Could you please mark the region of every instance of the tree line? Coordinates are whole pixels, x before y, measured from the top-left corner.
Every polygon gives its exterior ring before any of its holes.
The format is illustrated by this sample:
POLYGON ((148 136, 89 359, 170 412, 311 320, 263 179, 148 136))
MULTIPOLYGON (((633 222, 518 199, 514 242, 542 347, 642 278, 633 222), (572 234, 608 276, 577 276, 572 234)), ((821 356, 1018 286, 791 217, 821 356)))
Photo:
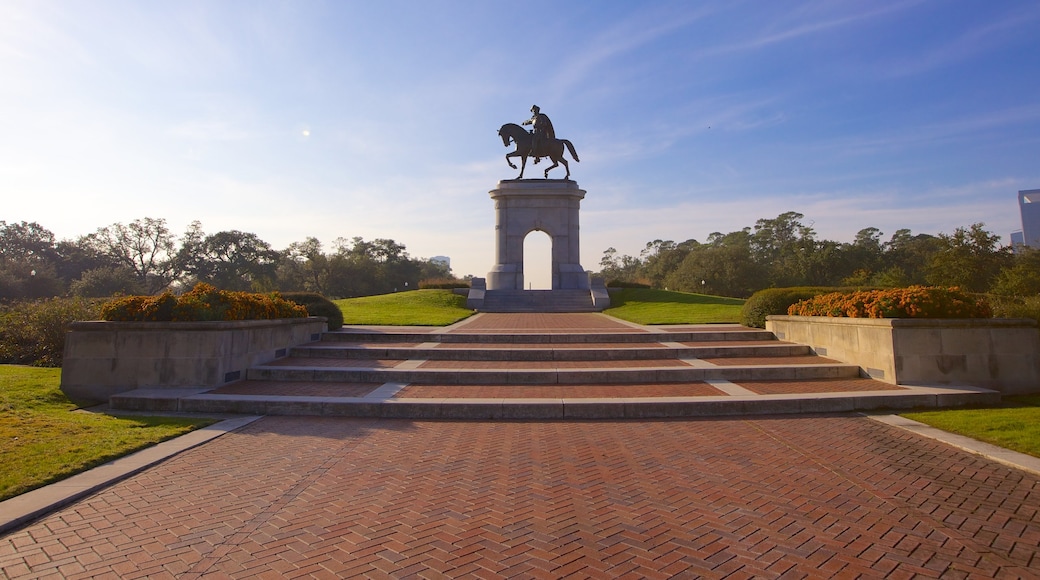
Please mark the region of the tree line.
POLYGON ((363 296, 417 288, 421 279, 450 277, 450 269, 442 263, 409 257, 405 246, 390 239, 337 238, 328 250, 317 238, 309 237, 279 251, 253 233, 231 230, 207 234, 197 220, 179 237, 170 230, 165 220, 145 217, 127 224, 115 223, 73 240, 57 240, 54 234, 36 222, 0 223, 0 300, 20 300, 58 296, 105 297, 117 294, 155 294, 167 289, 189 288, 197 282, 206 282, 223 289, 253 291, 309 291, 333 298, 363 296))
POLYGON ((999 236, 986 230, 983 223, 958 228, 951 234, 914 234, 908 229, 898 229, 886 241, 879 229, 871 227, 860 230, 850 244, 820 239, 813 228, 803 223, 804 215, 791 211, 770 219, 758 219, 754 226, 728 233, 712 232, 703 243, 693 239, 677 243, 671 240, 655 240, 648 243, 638 257, 618 254, 616 248, 607 248, 600 262, 601 273, 608 281, 639 282, 658 288, 735 297, 747 297, 758 290, 771 287, 819 286, 900 287, 915 285, 957 286, 969 291, 1031 297, 1040 293, 1040 252, 1024 248, 1017 252, 999 244, 999 236))
MULTIPOLYGON (((450 269, 441 263, 410 257, 404 245, 389 239, 337 238, 328 247, 312 236, 278 251, 254 234, 235 230, 206 234, 200 222, 193 222, 179 238, 170 230, 164 219, 142 218, 127 224, 115 223, 73 240, 57 240, 54 234, 36 222, 0 223, 0 301, 62 296, 103 297, 118 294, 153 294, 165 290, 191 287, 200 280, 228 290, 316 292, 331 298, 371 295, 416 288, 422 279, 451 277, 450 269)), ((802 214, 791 211, 730 233, 712 232, 703 243, 691 238, 682 242, 658 239, 647 243, 639 256, 620 255, 615 248, 607 248, 600 262, 600 273, 609 281, 638 282, 659 288, 745 298, 758 290, 771 287, 815 286, 902 287, 916 284, 958 286, 966 290, 1016 296, 1040 295, 1040 251, 1022 249, 1015 253, 981 223, 934 235, 898 229, 887 238, 878 228, 863 228, 849 244, 819 238, 802 214)))

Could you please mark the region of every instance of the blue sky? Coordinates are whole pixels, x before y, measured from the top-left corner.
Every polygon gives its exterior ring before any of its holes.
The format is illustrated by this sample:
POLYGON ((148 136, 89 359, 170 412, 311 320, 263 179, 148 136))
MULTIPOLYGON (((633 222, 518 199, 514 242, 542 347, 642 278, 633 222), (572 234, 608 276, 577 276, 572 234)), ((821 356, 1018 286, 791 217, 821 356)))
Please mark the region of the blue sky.
POLYGON ((151 2, 0 0, 0 220, 36 221, 66 239, 112 223, 161 216, 179 233, 197 218, 209 234, 229 228, 252 232, 279 249, 313 235, 330 247, 337 237, 393 238, 416 257, 449 255, 456 274, 484 275, 493 264, 494 209, 487 193, 501 179, 514 178, 496 129, 528 118, 533 103, 552 118, 558 136, 572 140, 582 161, 572 164, 572 178, 588 192, 582 207, 582 263, 594 270, 608 245, 634 256, 651 239, 704 240, 712 231, 730 232, 790 210, 801 212, 823 238, 847 242, 863 227, 936 234, 981 221, 1000 236, 1018 228, 1017 190, 1040 188, 1040 6, 1033 0, 649 2, 189 1, 151 2))

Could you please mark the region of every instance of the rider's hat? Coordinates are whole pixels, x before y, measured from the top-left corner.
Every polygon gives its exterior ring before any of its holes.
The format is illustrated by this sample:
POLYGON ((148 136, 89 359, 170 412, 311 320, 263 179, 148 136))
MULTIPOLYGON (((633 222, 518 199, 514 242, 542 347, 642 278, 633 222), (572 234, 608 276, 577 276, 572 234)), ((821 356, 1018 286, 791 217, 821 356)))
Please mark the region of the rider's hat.
POLYGON ((531 108, 531 112, 536 113, 537 113, 541 110, 540 109, 537 105, 533 105, 531 108))

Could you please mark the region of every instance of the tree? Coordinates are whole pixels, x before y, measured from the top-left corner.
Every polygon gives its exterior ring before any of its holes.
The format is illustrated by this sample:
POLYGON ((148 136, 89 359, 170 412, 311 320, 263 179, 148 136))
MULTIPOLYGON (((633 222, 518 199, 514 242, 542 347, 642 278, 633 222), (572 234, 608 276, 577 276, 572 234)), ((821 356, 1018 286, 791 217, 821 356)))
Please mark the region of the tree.
POLYGON ((938 238, 938 248, 927 268, 927 282, 934 285, 957 286, 972 292, 984 292, 990 288, 1002 268, 1011 264, 1012 256, 1010 247, 999 247, 999 237, 984 229, 984 223, 976 223, 968 228, 958 227, 952 235, 940 234, 938 238))
POLYGON ((750 227, 726 235, 716 231, 709 236, 707 242, 690 249, 683 261, 666 279, 667 287, 671 289, 716 295, 739 297, 747 297, 758 289, 763 277, 763 269, 751 258, 750 227))
POLYGON ((139 280, 135 274, 127 268, 120 266, 115 267, 100 267, 83 272, 81 278, 70 285, 70 293, 75 296, 87 298, 94 297, 107 297, 119 294, 128 295, 137 295, 143 292, 139 285, 139 280))
POLYGON ((65 285, 57 275, 55 244, 54 234, 35 222, 8 223, 0 220, 0 299, 15 299, 48 297, 63 293, 65 285))
POLYGON ((995 294, 1026 297, 1040 295, 1040 250, 1032 249, 1027 247, 1022 249, 1020 253, 1015 254, 1012 263, 1003 267, 1000 271, 995 280, 991 291, 995 294))
POLYGON ((244 291, 267 291, 274 288, 279 256, 269 245, 254 234, 233 230, 219 232, 198 240, 202 230, 193 223, 193 229, 179 256, 187 274, 196 281, 208 283, 222 289, 244 291))
POLYGON ((860 230, 856 235, 852 243, 842 245, 840 250, 844 267, 842 273, 844 278, 853 278, 861 281, 855 285, 864 285, 869 283, 870 276, 881 268, 883 261, 883 244, 881 240, 882 233, 878 228, 869 227, 860 230))
POLYGON ((308 237, 302 242, 294 242, 282 252, 282 256, 279 262, 277 273, 279 288, 286 291, 301 291, 316 292, 323 295, 328 295, 328 288, 330 276, 330 263, 328 257, 323 253, 321 241, 314 237, 308 237))
POLYGON ((610 246, 604 253, 600 261, 600 274, 608 281, 623 281, 634 282, 638 276, 638 271, 642 263, 638 259, 628 255, 618 256, 617 250, 610 246))
POLYGON ((642 278, 646 278, 653 287, 660 288, 665 287, 665 279, 680 266, 688 255, 700 245, 696 240, 690 239, 678 244, 670 240, 664 241, 658 239, 648 243, 641 253, 641 263, 639 271, 642 278))
POLYGON ((92 244, 98 251, 112 259, 116 263, 132 271, 137 278, 140 287, 149 293, 156 293, 168 287, 180 274, 174 237, 166 225, 166 220, 145 217, 132 222, 128 225, 116 223, 98 230, 88 238, 88 243, 92 244))
POLYGON ((910 229, 899 229, 892 236, 889 242, 883 245, 883 263, 889 266, 873 278, 871 282, 882 286, 889 286, 894 287, 927 283, 927 269, 940 245, 939 239, 928 234, 913 235, 910 229))
POLYGON ((764 267, 768 273, 768 285, 782 287, 804 284, 808 276, 812 259, 811 254, 816 250, 815 233, 812 228, 801 223, 803 215, 794 211, 781 214, 774 219, 759 219, 754 227, 754 233, 751 238, 752 256, 760 266, 764 267))

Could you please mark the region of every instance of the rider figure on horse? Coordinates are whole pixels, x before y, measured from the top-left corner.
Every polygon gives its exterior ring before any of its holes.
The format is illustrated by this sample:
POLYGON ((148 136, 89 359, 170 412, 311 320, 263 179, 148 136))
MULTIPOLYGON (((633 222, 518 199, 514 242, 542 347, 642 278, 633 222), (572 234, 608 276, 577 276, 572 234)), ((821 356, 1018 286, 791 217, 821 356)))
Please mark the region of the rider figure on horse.
POLYGON ((555 134, 553 126, 547 115, 540 113, 540 109, 536 104, 530 108, 533 115, 530 119, 523 122, 522 125, 532 125, 532 133, 533 137, 530 151, 530 155, 535 157, 534 163, 538 163, 542 155, 540 150, 542 146, 550 140, 555 139, 555 134))

